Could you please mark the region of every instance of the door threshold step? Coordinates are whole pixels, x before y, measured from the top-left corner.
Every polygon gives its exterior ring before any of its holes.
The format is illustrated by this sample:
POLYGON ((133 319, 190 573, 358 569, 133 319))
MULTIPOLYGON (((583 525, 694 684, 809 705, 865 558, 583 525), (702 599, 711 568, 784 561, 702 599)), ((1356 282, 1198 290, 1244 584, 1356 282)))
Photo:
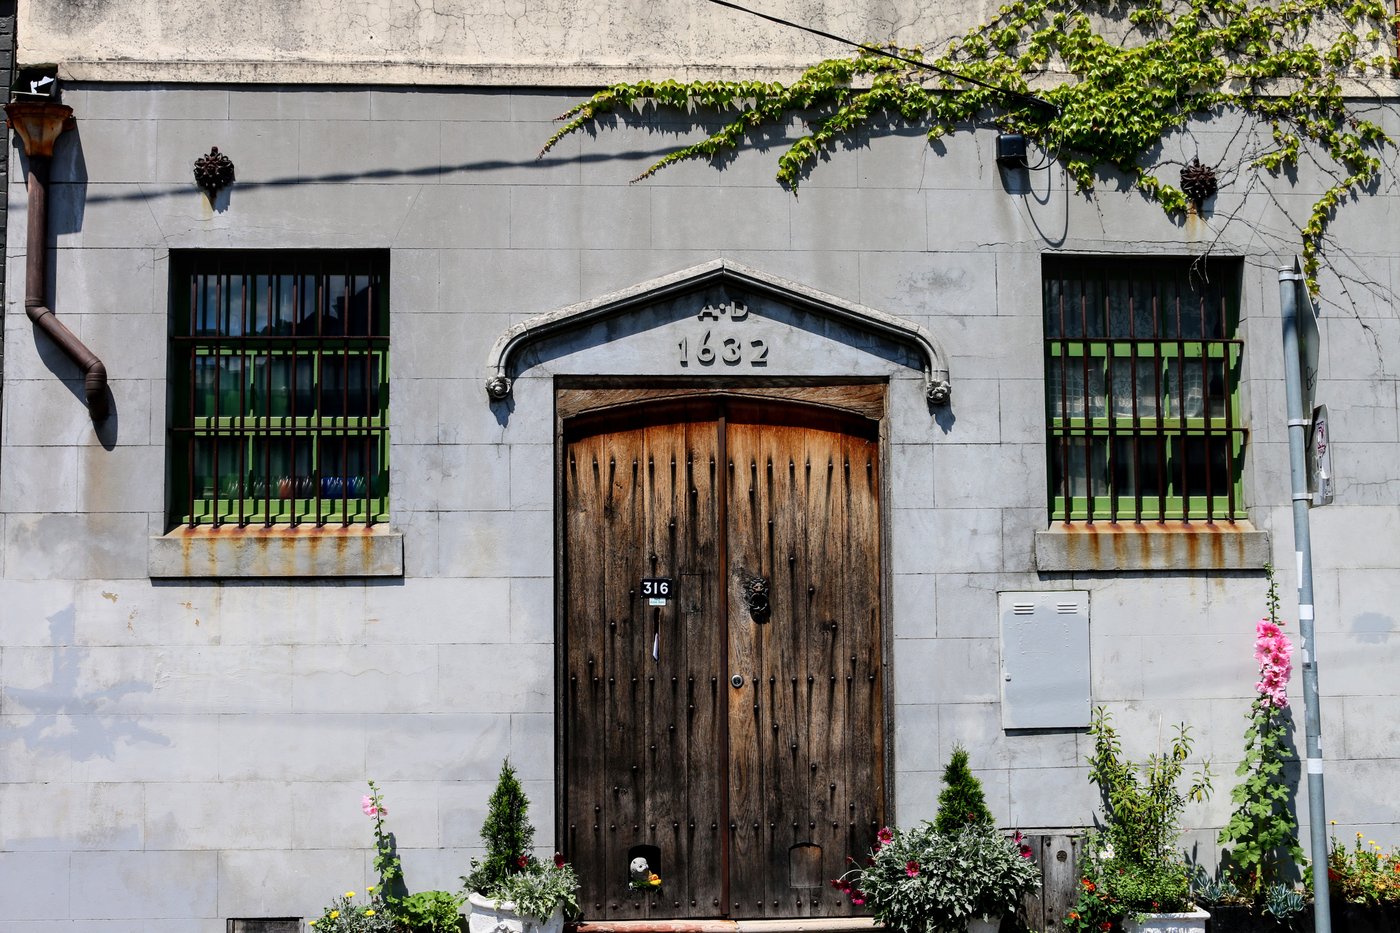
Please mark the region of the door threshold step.
POLYGON ((584 921, 568 925, 572 933, 847 933, 863 933, 877 927, 876 921, 869 917, 810 918, 734 920, 656 920, 584 921))

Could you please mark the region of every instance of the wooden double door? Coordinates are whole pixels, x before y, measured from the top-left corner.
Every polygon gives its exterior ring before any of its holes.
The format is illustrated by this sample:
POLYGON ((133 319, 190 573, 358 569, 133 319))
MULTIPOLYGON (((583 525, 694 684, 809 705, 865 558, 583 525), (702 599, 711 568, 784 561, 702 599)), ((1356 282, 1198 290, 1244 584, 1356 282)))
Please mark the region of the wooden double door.
POLYGON ((826 409, 764 399, 705 397, 633 407, 564 421, 564 621, 560 650, 563 786, 560 826, 567 855, 582 875, 581 907, 590 919, 840 916, 854 908, 827 884, 867 852, 885 815, 885 741, 877 421, 826 409), (640 856, 661 879, 661 887, 642 892, 629 887, 631 864, 640 856))

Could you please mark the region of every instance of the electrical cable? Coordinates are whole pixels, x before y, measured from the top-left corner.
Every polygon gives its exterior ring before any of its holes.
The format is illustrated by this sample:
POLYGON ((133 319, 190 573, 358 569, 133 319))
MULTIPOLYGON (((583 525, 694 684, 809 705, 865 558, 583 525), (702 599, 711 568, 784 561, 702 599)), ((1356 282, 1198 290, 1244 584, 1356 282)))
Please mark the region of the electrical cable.
POLYGON ((711 3, 755 16, 785 26, 812 34, 856 48, 873 55, 889 58, 998 93, 1023 100, 1059 112, 1059 108, 1054 104, 1037 96, 990 84, 975 78, 916 59, 899 54, 891 50, 868 45, 831 33, 742 6, 729 0, 706 0, 711 3))

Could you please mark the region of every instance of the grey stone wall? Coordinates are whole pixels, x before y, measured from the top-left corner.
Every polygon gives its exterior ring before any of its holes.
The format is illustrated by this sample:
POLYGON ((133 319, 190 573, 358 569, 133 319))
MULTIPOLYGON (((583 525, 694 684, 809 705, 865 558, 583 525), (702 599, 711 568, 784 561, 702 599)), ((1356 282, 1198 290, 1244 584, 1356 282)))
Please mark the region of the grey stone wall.
MULTIPOLYGON (((1024 828, 1083 826, 1095 809, 1082 732, 1009 733, 1000 728, 998 591, 1088 591, 1092 698, 1112 708, 1131 754, 1145 756, 1184 718, 1220 774, 1214 801, 1187 816, 1203 841, 1222 823, 1254 675, 1251 639, 1265 589, 1259 570, 1038 573, 1033 535, 1046 527, 1040 256, 1050 250, 1182 254, 1213 250, 1244 257, 1245 410, 1251 430, 1246 494, 1253 526, 1268 533, 1288 609, 1294 581, 1275 270, 1294 251, 1284 212, 1304 212, 1320 177, 1245 196, 1243 181, 1226 187, 1207 216, 1179 222, 1109 181, 1085 199, 1056 170, 1009 178, 993 164, 991 131, 962 134, 933 149, 916 132, 890 132, 829 155, 794 196, 772 183, 775 155, 757 144, 727 166, 683 165, 632 185, 650 158, 697 129, 677 117, 611 127, 534 158, 571 96, 549 92, 70 85, 79 128, 58 143, 52 198, 54 309, 109 366, 116 412, 110 431, 95 437, 68 365, 31 333, 16 294, 6 296, 0 543, 0 928, 222 931, 224 917, 312 915, 333 895, 371 881, 370 825, 357 806, 367 777, 383 785, 412 888, 451 887, 467 868, 499 759, 510 754, 531 792, 542 851, 554 844, 554 376, 675 371, 631 339, 590 338, 525 366, 508 407, 487 404, 484 366, 491 343, 514 322, 722 257, 921 325, 946 351, 954 384, 952 407, 934 416, 921 399, 922 375, 901 361, 799 327, 776 374, 831 376, 835 366, 890 380, 886 463, 895 807, 904 824, 933 813, 939 774, 955 742, 967 745, 999 822, 1024 828), (147 539, 163 534, 169 252, 172 248, 387 248, 391 250, 391 524, 403 534, 404 578, 388 580, 151 580, 147 539), (190 165, 214 144, 236 162, 239 182, 212 207, 191 183, 190 165)), ((1400 691, 1390 674, 1400 576, 1397 387, 1400 329, 1392 304, 1400 256, 1392 178, 1339 215, 1324 288, 1321 398, 1333 410, 1338 503, 1313 515, 1330 817, 1385 844, 1400 842, 1400 811, 1379 788, 1400 757, 1400 691)), ((1229 159, 1240 136, 1227 118, 1169 140, 1162 158, 1229 159)), ((10 181, 11 244, 26 222, 22 181, 10 181)), ((1376 108, 1390 130, 1400 128, 1389 102, 1376 108)), ((6 254, 11 279, 24 263, 16 246, 6 254)))

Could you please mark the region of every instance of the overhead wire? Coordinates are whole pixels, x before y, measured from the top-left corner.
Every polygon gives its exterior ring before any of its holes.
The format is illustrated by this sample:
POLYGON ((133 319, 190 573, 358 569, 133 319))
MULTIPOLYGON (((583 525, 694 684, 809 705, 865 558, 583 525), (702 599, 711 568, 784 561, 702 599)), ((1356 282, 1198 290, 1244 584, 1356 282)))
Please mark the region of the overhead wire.
POLYGON ((707 0, 707 2, 751 15, 791 28, 847 45, 871 54, 888 58, 926 70, 991 91, 1018 99, 1059 112, 1058 105, 1034 95, 991 84, 970 76, 918 59, 903 55, 891 49, 868 45, 842 36, 746 7, 729 0, 707 0))

